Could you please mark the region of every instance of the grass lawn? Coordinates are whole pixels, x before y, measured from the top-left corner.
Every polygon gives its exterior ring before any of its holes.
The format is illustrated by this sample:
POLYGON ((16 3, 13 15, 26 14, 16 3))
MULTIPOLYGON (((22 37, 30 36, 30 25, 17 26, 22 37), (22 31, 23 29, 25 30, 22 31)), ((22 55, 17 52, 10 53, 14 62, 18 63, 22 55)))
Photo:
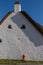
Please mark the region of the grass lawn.
POLYGON ((37 64, 38 63, 43 64, 43 61, 29 61, 17 60, 13 60, 9 59, 11 60, 5 59, 0 59, 0 64, 12 64, 23 63, 33 63, 37 64))

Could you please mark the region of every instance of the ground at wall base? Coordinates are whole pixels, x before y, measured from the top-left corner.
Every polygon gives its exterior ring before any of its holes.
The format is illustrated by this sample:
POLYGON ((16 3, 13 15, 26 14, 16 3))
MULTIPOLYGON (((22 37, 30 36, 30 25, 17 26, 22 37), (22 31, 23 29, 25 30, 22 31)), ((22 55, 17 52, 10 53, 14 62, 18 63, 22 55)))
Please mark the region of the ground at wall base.
POLYGON ((27 61, 21 60, 17 60, 5 59, 0 59, 0 64, 19 64, 23 63, 28 64, 28 63, 33 64, 43 64, 43 61, 27 61))

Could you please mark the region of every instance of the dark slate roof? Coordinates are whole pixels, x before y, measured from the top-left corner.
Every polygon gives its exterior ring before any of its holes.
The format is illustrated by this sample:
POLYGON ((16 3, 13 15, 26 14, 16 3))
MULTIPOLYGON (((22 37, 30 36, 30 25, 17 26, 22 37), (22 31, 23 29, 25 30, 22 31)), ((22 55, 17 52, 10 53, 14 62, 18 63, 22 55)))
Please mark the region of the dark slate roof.
MULTIPOLYGON (((26 12, 23 11, 19 12, 23 14, 23 16, 35 27, 43 36, 43 26, 42 26, 34 21, 26 12)), ((5 16, 0 22, 0 26, 4 21, 12 12, 9 12, 9 14, 8 12, 6 16, 5 14, 5 16)))
POLYGON ((43 26, 42 26, 34 21, 26 12, 22 11, 21 12, 24 16, 35 28, 43 35, 43 26))

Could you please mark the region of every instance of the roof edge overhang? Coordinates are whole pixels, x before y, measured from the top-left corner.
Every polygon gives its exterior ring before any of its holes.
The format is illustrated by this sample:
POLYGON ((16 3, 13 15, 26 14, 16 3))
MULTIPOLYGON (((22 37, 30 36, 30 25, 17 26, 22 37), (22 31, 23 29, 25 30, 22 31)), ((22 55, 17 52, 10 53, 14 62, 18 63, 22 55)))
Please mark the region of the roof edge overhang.
POLYGON ((34 21, 25 11, 21 11, 21 12, 25 17, 36 29, 43 35, 43 26, 42 26, 34 21))

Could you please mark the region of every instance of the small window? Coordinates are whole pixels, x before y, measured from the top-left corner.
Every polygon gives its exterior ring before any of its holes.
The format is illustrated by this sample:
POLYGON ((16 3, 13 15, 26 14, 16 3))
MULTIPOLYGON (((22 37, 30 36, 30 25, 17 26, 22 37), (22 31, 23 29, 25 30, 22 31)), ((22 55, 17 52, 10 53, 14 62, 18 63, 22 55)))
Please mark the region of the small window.
POLYGON ((0 39, 0 44, 2 41, 2 39, 0 39))
POLYGON ((25 29, 27 27, 23 24, 21 27, 21 29, 25 29))
POLYGON ((7 28, 12 29, 12 26, 10 25, 7 26, 9 27, 7 28))

